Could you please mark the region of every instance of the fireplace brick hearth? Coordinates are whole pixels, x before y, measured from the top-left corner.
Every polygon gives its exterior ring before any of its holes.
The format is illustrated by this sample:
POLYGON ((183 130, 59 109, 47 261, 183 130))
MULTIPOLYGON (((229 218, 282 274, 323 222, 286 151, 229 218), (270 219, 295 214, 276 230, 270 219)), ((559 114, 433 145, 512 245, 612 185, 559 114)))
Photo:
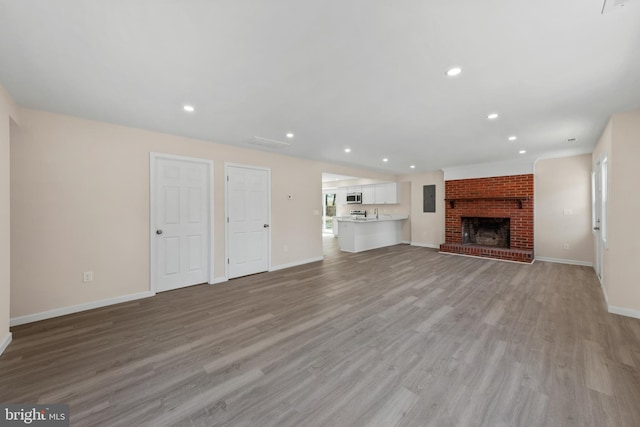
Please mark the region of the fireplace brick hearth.
POLYGON ((534 174, 455 180, 445 181, 445 243, 440 246, 440 251, 452 253, 531 263, 533 259, 534 239, 534 174), (464 243, 470 240, 463 238, 463 218, 483 218, 508 219, 510 240, 503 248, 475 243, 464 243))

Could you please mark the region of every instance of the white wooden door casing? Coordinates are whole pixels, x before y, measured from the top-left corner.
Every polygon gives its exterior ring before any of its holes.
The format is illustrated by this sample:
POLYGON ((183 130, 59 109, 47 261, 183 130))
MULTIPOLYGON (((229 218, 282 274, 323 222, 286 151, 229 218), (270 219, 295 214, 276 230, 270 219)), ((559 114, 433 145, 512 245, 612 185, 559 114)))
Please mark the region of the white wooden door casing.
POLYGON ((593 204, 593 229, 595 242, 595 257, 594 268, 601 282, 603 281, 603 262, 604 250, 606 246, 606 236, 607 218, 606 216, 608 191, 607 184, 608 165, 606 153, 596 163, 593 173, 593 181, 592 179, 594 201, 593 204))

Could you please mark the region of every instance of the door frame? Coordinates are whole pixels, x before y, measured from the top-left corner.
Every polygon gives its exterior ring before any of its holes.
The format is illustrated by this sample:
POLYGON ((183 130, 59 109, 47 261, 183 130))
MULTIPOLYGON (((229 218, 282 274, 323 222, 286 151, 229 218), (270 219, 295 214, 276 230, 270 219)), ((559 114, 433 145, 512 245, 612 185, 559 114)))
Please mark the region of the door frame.
POLYGON ((608 153, 605 152, 599 156, 595 163, 592 173, 593 200, 592 203, 592 234, 594 238, 594 269, 601 285, 604 285, 604 253, 608 246, 608 231, 609 177, 609 166, 608 153))
POLYGON ((150 203, 149 230, 150 252, 150 279, 149 290, 155 294, 157 291, 157 264, 158 260, 155 236, 156 224, 156 177, 155 179, 157 168, 156 162, 161 159, 174 160, 202 164, 207 166, 208 174, 207 184, 209 188, 207 194, 208 199, 206 203, 208 220, 207 225, 208 230, 207 247, 207 257, 208 261, 207 270, 207 280, 209 284, 214 284, 214 174, 214 163, 212 160, 169 154, 154 152, 150 152, 150 203))
POLYGON ((228 162, 224 162, 224 186, 225 208, 224 225, 225 223, 225 257, 226 263, 224 263, 225 267, 225 279, 229 278, 229 233, 229 224, 228 219, 229 215, 228 186, 229 181, 228 178, 229 174, 228 173, 229 167, 234 167, 265 171, 267 172, 267 212, 269 227, 267 230, 267 271, 271 271, 272 265, 272 252, 271 248, 272 226, 272 216, 271 211, 272 207, 271 200, 271 168, 265 167, 261 167, 243 164, 228 162))

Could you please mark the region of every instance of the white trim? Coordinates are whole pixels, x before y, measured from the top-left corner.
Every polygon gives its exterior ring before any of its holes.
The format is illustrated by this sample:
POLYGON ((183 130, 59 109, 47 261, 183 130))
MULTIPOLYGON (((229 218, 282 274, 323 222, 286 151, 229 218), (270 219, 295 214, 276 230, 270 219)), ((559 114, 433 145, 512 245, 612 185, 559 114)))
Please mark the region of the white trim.
POLYGON ((448 252, 444 252, 440 251, 439 253, 447 255, 461 256, 466 257, 470 257, 480 259, 495 261, 507 262, 519 264, 524 265, 531 265, 536 261, 535 257, 531 263, 519 261, 510 260, 494 258, 478 256, 465 254, 454 253, 448 252))
POLYGON ((609 307, 609 302, 608 295, 604 286, 603 282, 597 274, 596 273, 596 277, 598 277, 604 297, 607 307, 608 309, 609 307))
POLYGON ((316 257, 303 260, 285 264, 278 265, 276 266, 272 266, 269 271, 275 271, 293 267, 320 261, 323 261, 324 257, 320 256, 321 257, 316 257))
POLYGON ((10 332, 9 331, 5 337, 4 337, 0 343, 0 356, 4 352, 11 342, 12 340, 12 333, 10 332))
MULTIPOLYGON (((229 247, 228 224, 227 219, 229 215, 228 208, 228 168, 232 167, 266 171, 267 173, 267 195, 268 199, 267 203, 269 228, 267 230, 268 235, 267 256, 267 271, 272 271, 272 252, 271 248, 272 236, 272 211, 271 175, 271 168, 267 167, 262 167, 236 163, 230 162, 224 162, 224 204, 225 216, 223 219, 225 226, 225 254, 224 259, 229 260, 229 247)), ((228 272, 229 266, 228 262, 223 264, 225 265, 225 276, 228 280, 229 274, 228 272)))
POLYGON ((593 263, 591 262, 567 259, 562 259, 547 257, 540 257, 538 256, 534 258, 539 261, 549 262, 556 263, 582 266, 593 267, 593 263))
POLYGON ((12 318, 10 320, 10 326, 15 326, 70 314, 103 307, 144 298, 155 296, 155 292, 146 291, 138 293, 120 296, 91 302, 77 305, 60 308, 43 312, 12 318))
POLYGON ((226 277, 219 277, 214 279, 208 283, 211 285, 213 285, 226 282, 228 281, 228 278, 226 277))
POLYGON ((608 308, 608 312, 613 314, 625 316, 633 318, 640 319, 640 311, 621 307, 611 306, 609 304, 608 308))
POLYGON ((156 265, 157 259, 155 239, 156 224, 155 211, 154 207, 156 203, 154 190, 156 185, 155 179, 156 173, 156 160, 161 159, 177 160, 207 165, 209 177, 208 182, 208 216, 209 220, 208 227, 208 232, 209 236, 208 247, 209 256, 207 280, 211 284, 214 280, 214 217, 214 163, 212 160, 182 156, 155 152, 150 152, 150 184, 149 188, 150 194, 149 216, 150 262, 150 276, 149 291, 155 294, 157 290, 157 282, 156 265))
POLYGON ((426 243, 410 242, 410 244, 411 246, 424 247, 428 248, 439 249, 440 245, 436 244, 426 243))

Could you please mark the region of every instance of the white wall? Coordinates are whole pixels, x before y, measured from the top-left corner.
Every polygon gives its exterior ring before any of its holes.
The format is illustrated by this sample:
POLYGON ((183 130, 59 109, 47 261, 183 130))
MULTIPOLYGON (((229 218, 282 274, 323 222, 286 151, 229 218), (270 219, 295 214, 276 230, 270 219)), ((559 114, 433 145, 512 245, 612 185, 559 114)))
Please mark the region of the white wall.
POLYGON ((0 355, 4 350, 12 338, 9 332, 10 302, 10 221, 10 156, 11 120, 17 120, 17 108, 10 94, 0 84, 0 355))
POLYGON ((594 165, 604 152, 608 155, 609 198, 608 223, 608 246, 603 253, 603 287, 608 299, 609 311, 616 313, 640 318, 640 261, 640 239, 637 227, 640 214, 640 200, 637 196, 640 179, 640 168, 637 163, 640 158, 640 109, 630 112, 613 115, 593 153, 592 161, 594 165))
POLYGON ((539 160, 535 166, 535 251, 536 259, 585 265, 593 265, 593 241, 591 229, 591 154, 578 156, 539 160), (565 244, 569 245, 568 249, 563 248, 565 244))
POLYGON ((399 177, 399 181, 407 181, 410 183, 411 195, 410 225, 411 229, 411 244, 421 246, 439 248, 440 244, 444 243, 445 237, 445 213, 444 174, 442 170, 418 174, 406 175, 399 177), (423 212, 423 185, 436 185, 436 213, 427 213, 423 212))
MULTIPOLYGON (((326 172, 362 177, 367 171, 305 160, 253 150, 119 126, 33 110, 21 109, 21 125, 12 139, 11 210, 13 239, 11 243, 11 314, 13 318, 145 292, 149 287, 149 152, 167 153, 214 160, 215 169, 214 198, 214 271, 217 278, 224 276, 224 163, 229 162, 272 168, 272 267, 285 266, 322 257, 321 216, 313 214, 322 210, 321 173, 326 172), (94 271, 94 282, 82 283, 82 271, 94 271), (292 193, 293 200, 286 199, 292 193)), ((385 174, 369 173, 376 179, 389 180, 394 177, 385 174)))

